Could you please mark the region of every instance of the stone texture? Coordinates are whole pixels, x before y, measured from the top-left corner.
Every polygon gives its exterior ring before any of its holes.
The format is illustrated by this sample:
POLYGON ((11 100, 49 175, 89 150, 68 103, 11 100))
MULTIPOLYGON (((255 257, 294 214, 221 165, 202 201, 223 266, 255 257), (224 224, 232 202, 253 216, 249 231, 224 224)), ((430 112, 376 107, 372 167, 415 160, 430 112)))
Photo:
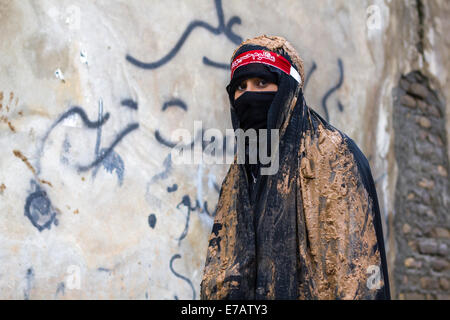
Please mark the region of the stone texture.
POLYGON ((437 254, 439 251, 439 247, 435 240, 426 239, 419 242, 419 249, 420 253, 425 254, 437 254))
POLYGON ((406 212, 410 214, 397 214, 395 218, 397 222, 396 226, 400 229, 405 236, 401 236, 397 232, 396 241, 398 248, 398 255, 395 259, 402 259, 404 264, 396 263, 395 286, 399 292, 398 299, 439 299, 445 296, 446 282, 449 272, 447 233, 448 227, 448 208, 449 182, 447 178, 448 167, 448 158, 447 141, 442 141, 445 131, 445 123, 439 114, 443 103, 433 98, 440 95, 430 88, 429 81, 421 72, 413 72, 400 79, 396 100, 400 102, 394 107, 394 128, 396 128, 396 141, 395 146, 397 162, 400 171, 396 192, 396 207, 398 213, 406 212), (409 95, 415 96, 417 108, 411 111, 411 107, 406 105, 405 101, 409 95), (404 81, 408 81, 407 95, 405 91, 406 85, 404 81), (414 229, 408 226, 414 223, 414 229))
POLYGON ((400 101, 402 104, 403 105, 410 108, 415 108, 417 107, 417 103, 415 99, 412 97, 408 95, 403 95, 405 96, 402 96, 400 101))
POLYGON ((428 93, 428 89, 423 85, 415 82, 410 85, 407 92, 419 98, 423 99, 427 97, 428 93))
POLYGON ((447 257, 448 255, 448 245, 445 243, 439 243, 438 248, 438 254, 442 256, 447 257))
POLYGON ((440 227, 436 227, 435 229, 434 227, 434 233, 437 238, 450 238, 450 231, 448 229, 440 227))
POLYGON ((405 258, 404 263, 405 267, 410 268, 421 268, 422 264, 420 261, 416 261, 414 258, 410 257, 406 259, 405 258))
POLYGON ((447 291, 448 291, 450 287, 449 282, 450 281, 446 278, 443 277, 439 279, 439 284, 442 290, 447 291))
POLYGON ((444 259, 434 259, 432 260, 431 261, 431 265, 432 269, 439 272, 449 270, 450 264, 449 262, 444 259))
POLYGON ((419 117, 418 122, 420 126, 426 129, 430 128, 431 126, 431 122, 428 118, 424 117, 419 117))
POLYGON ((423 294, 413 292, 411 293, 405 293, 404 296, 405 300, 423 300, 427 297, 423 294))
POLYGON ((411 230, 411 226, 408 224, 404 224, 402 228, 403 232, 404 233, 406 234, 410 232, 411 230))
POLYGON ((438 281, 436 278, 428 277, 422 277, 420 280, 421 285, 422 289, 427 290, 434 290, 438 289, 439 285, 438 281))

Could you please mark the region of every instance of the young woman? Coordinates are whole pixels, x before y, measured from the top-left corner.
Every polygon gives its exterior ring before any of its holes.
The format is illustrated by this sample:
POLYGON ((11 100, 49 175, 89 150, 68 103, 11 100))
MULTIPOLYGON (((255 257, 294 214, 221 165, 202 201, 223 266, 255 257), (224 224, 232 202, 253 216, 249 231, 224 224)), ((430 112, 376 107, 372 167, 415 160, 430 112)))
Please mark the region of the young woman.
POLYGON ((279 129, 279 145, 275 148, 279 158, 279 170, 271 175, 260 175, 259 164, 240 164, 236 161, 231 165, 222 185, 215 221, 210 238, 201 289, 201 299, 390 299, 387 267, 377 195, 368 161, 352 139, 328 123, 306 104, 302 91, 305 78, 302 60, 287 40, 281 37, 263 35, 243 42, 235 51, 231 60, 231 80, 227 88, 231 106, 230 110, 234 129, 279 129))

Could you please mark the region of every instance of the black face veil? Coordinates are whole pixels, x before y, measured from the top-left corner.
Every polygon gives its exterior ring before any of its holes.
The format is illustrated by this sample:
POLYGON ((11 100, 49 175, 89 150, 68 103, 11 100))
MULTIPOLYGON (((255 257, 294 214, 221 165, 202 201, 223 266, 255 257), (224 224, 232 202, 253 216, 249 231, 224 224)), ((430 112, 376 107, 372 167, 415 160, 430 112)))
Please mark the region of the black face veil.
MULTIPOLYGON (((232 163, 222 184, 215 220, 210 238, 201 288, 201 299, 389 299, 390 295, 381 220, 376 192, 368 161, 352 139, 326 122, 320 115, 306 105, 301 84, 288 74, 270 66, 264 66, 278 77, 278 90, 274 96, 267 115, 267 129, 279 129, 279 170, 273 175, 259 175, 252 188, 245 172, 245 166, 236 162, 232 163)), ((233 59, 242 53, 253 50, 268 50, 281 55, 300 71, 295 55, 290 44, 284 38, 264 36, 245 41, 233 55, 233 59)), ((239 118, 234 108, 233 83, 226 87, 230 97, 232 125, 235 129, 239 128, 239 118)), ((233 77, 240 77, 237 68, 233 77)))

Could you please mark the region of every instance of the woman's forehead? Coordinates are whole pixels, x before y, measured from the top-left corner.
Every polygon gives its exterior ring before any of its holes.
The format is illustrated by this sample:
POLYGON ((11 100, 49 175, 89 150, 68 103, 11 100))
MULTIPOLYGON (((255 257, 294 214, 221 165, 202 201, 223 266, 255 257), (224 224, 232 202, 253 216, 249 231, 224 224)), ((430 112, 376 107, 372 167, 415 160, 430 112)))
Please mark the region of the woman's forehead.
POLYGON ((241 80, 241 83, 247 81, 263 80, 268 80, 263 76, 256 76, 252 77, 248 77, 241 80))

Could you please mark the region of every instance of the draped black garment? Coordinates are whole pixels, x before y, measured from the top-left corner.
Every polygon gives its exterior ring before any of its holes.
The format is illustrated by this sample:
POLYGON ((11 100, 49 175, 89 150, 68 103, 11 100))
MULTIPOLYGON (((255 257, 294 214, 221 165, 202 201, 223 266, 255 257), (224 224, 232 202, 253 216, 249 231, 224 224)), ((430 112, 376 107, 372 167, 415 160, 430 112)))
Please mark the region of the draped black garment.
MULTIPOLYGON (((258 175, 255 183, 247 176, 244 164, 238 164, 236 159, 230 167, 221 187, 216 216, 210 238, 201 287, 201 299, 390 299, 388 276, 380 213, 375 186, 367 159, 352 139, 328 123, 306 104, 301 87, 292 77, 280 71, 277 92, 268 113, 268 129, 280 129, 279 160, 279 171, 273 175, 258 175)), ((234 57, 246 51, 258 49, 268 49, 259 45, 245 44, 235 52, 234 57)), ((232 124, 235 129, 240 127, 235 112, 231 107, 232 124)), ((281 48, 277 51, 292 63, 290 56, 281 48)), ((229 101, 233 105, 232 94, 229 101)))

